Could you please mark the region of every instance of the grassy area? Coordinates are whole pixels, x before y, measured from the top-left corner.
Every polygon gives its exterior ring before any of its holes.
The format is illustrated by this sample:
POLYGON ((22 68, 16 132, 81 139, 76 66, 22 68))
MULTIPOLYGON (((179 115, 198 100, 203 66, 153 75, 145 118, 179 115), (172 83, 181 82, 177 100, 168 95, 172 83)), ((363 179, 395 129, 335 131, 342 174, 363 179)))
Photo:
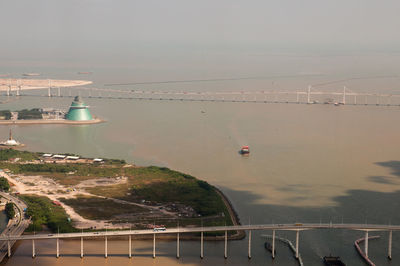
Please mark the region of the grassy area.
POLYGON ((61 201, 70 206, 73 207, 76 212, 85 218, 89 219, 96 220, 112 219, 114 215, 119 215, 133 213, 138 213, 149 212, 147 209, 134 205, 117 203, 113 200, 94 197, 89 197, 81 196, 75 199, 68 199, 62 198, 61 201))
POLYGON ((21 161, 31 161, 39 158, 38 154, 26 151, 21 151, 13 149, 0 149, 0 161, 6 161, 15 158, 20 158, 21 161))
POLYGON ((160 167, 150 166, 152 167, 130 168, 124 168, 124 175, 128 177, 128 183, 124 184, 91 188, 87 190, 91 193, 107 197, 111 197, 136 202, 144 200, 156 203, 180 203, 192 207, 195 211, 203 216, 214 216, 223 213, 226 218, 224 222, 228 224, 232 223, 225 205, 221 198, 217 193, 214 187, 203 181, 197 179, 189 175, 174 171, 164 167, 160 167))
MULTIPOLYGON (((144 200, 149 205, 161 204, 167 206, 184 205, 175 210, 176 213, 182 213, 181 224, 202 225, 232 225, 226 206, 214 187, 206 182, 189 175, 161 167, 152 166, 148 167, 127 167, 122 160, 111 160, 105 159, 106 164, 95 164, 73 163, 62 164, 58 163, 29 163, 40 158, 41 153, 12 150, 0 150, 0 168, 9 168, 14 174, 39 175, 51 178, 62 185, 73 186, 88 179, 126 177, 127 182, 114 185, 99 186, 85 189, 90 193, 108 198, 116 198, 131 202, 140 202, 144 200), (185 206, 190 206, 192 209, 187 216, 183 218, 185 206), (23 163, 13 163, 7 160, 19 157, 23 163), (200 214, 200 218, 193 218, 195 214, 200 214)), ((114 221, 124 214, 134 214, 149 211, 137 206, 119 203, 107 199, 80 197, 76 199, 61 199, 67 204, 73 207, 79 214, 89 219, 110 219, 114 221)), ((59 226, 61 230, 70 231, 74 229, 67 221, 67 217, 61 208, 54 205, 46 198, 40 197, 26 196, 29 205, 29 215, 35 216, 35 227, 38 231, 41 225, 47 225, 53 232, 59 226)), ((173 217, 164 223, 173 225, 177 222, 173 217)))
POLYGON ((45 197, 41 197, 32 195, 21 195, 21 198, 26 202, 28 206, 27 210, 26 215, 32 217, 32 222, 26 231, 42 231, 43 226, 47 226, 52 232, 58 232, 62 233, 67 232, 72 232, 77 231, 71 224, 65 211, 62 207, 54 205, 49 198, 45 197))

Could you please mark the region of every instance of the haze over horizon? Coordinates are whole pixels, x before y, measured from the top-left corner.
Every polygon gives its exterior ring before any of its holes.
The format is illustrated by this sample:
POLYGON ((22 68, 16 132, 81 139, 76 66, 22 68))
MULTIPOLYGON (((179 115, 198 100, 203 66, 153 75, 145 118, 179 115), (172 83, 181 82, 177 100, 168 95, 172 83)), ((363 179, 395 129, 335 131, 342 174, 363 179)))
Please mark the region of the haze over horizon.
POLYGON ((259 50, 265 52, 300 51, 313 52, 346 52, 375 51, 398 52, 400 41, 398 12, 400 5, 398 1, 355 1, 254 1, 184 1, 180 0, 162 1, 103 1, 85 0, 59 1, 40 0, 36 1, 3 1, 0 6, 3 11, 0 20, 2 39, 0 46, 3 60, 21 57, 28 59, 47 58, 55 57, 67 61, 69 56, 98 57, 124 57, 124 53, 137 54, 145 49, 161 53, 165 48, 169 53, 175 49, 200 49, 204 52, 215 49, 240 50, 246 49, 259 50))

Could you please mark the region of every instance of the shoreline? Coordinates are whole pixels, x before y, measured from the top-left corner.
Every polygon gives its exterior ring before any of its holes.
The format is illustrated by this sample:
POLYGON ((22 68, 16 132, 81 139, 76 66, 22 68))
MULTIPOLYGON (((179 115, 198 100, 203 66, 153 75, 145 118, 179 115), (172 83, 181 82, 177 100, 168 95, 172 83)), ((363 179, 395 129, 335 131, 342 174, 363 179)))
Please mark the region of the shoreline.
MULTIPOLYGON (((34 189, 19 180, 11 176, 6 172, 1 172, 0 175, 7 179, 7 180, 13 184, 13 190, 17 191, 18 193, 25 194, 29 192, 37 196, 43 196, 53 201, 59 201, 59 195, 57 194, 49 193, 50 190, 42 191, 40 186, 34 189)), ((232 204, 226 195, 218 188, 212 185, 211 186, 212 188, 224 205, 226 209, 221 209, 225 214, 225 216, 229 216, 229 222, 227 219, 228 217, 225 217, 225 224, 240 225, 240 219, 232 204)), ((103 228, 98 223, 104 224, 110 222, 105 220, 87 219, 78 214, 74 209, 74 208, 66 204, 61 204, 67 214, 73 220, 75 220, 73 227, 79 230, 79 222, 89 223, 80 228, 92 228, 94 222, 95 224, 94 229, 95 227, 103 228)), ((38 177, 42 182, 46 181, 47 187, 51 187, 58 189, 56 181, 45 178, 42 176, 27 176, 23 179, 27 182, 29 181, 33 183, 42 183, 37 180, 38 177)), ((242 239, 246 236, 245 231, 237 231, 229 232, 229 240, 237 240, 242 239)), ((213 233, 209 233, 206 232, 205 240, 224 240, 225 236, 219 233, 215 235, 213 233)), ((200 233, 188 233, 183 235, 183 239, 188 240, 195 240, 200 239, 200 233)), ((118 230, 130 229, 123 226, 116 224, 114 228, 118 230)), ((175 236, 167 235, 159 238, 163 239, 175 239, 175 236)), ((79 189, 76 193, 75 188, 72 197, 77 193, 82 193, 79 189)), ((142 239, 149 239, 145 236, 138 238, 142 239)), ((65 187, 58 184, 61 190, 65 187)), ((17 176, 23 175, 23 173, 19 173, 17 176)), ((70 163, 66 163, 67 166, 70 163)))
MULTIPOLYGON (((214 187, 214 188, 223 201, 229 213, 233 225, 241 225, 240 220, 237 213, 234 209, 232 204, 225 194, 218 188, 214 187)), ((186 241, 191 241, 200 240, 200 233, 183 233, 180 235, 180 239, 186 241)), ((232 234, 228 234, 228 240, 240 240, 245 239, 246 235, 245 231, 236 231, 232 234)), ((176 241, 176 234, 170 234, 166 233, 166 234, 157 235, 157 239, 171 241, 176 241)), ((222 241, 225 239, 225 235, 211 236, 204 235, 204 241, 222 241)), ((137 240, 152 240, 154 236, 150 235, 143 235, 139 236, 135 235, 132 235, 132 239, 137 240)), ((111 240, 116 240, 127 239, 126 235, 122 237, 120 236, 109 236, 108 239, 111 240)), ((95 241, 103 240, 96 237, 88 237, 84 239, 95 241)), ((72 241, 77 239, 72 238, 70 239, 63 239, 66 241, 72 241)), ((32 232, 25 232, 22 234, 27 235, 32 234, 32 232)))
POLYGON ((34 120, 17 120, 13 121, 7 120, 0 121, 0 125, 23 125, 44 124, 64 124, 75 125, 96 124, 106 122, 106 121, 101 119, 95 118, 95 119, 87 121, 75 121, 63 119, 57 120, 44 120, 40 119, 34 120))

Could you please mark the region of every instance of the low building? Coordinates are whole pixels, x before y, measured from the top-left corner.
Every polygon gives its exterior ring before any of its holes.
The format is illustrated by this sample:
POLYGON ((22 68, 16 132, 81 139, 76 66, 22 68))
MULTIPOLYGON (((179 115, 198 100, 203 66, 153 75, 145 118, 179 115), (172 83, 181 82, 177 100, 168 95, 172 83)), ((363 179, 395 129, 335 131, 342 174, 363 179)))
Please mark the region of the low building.
POLYGON ((54 159, 65 159, 66 156, 64 155, 56 155, 58 154, 54 155, 51 157, 54 159))
POLYGON ((64 159, 69 160, 77 160, 81 157, 75 156, 68 156, 64 159))
POLYGON ((93 163, 102 163, 104 160, 100 158, 95 158, 94 160, 93 158, 93 163))

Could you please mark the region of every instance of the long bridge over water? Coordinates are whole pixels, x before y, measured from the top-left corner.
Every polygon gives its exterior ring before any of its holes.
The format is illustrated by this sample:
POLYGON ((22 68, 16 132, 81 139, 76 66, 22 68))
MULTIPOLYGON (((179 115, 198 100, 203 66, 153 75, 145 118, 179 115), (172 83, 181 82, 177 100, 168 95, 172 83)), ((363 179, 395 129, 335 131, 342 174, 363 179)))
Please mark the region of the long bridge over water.
POLYGON ((26 235, 4 235, 0 236, 0 241, 7 242, 7 255, 11 257, 11 249, 12 243, 18 240, 23 241, 32 240, 32 257, 36 257, 35 241, 54 239, 56 246, 56 257, 60 257, 59 239, 72 239, 70 238, 80 239, 80 257, 84 258, 84 239, 104 238, 104 257, 107 258, 108 254, 108 237, 124 237, 128 236, 127 249, 127 256, 132 258, 132 236, 143 236, 148 235, 153 236, 153 258, 156 258, 156 236, 168 234, 176 235, 176 258, 180 257, 180 234, 200 233, 200 257, 204 258, 204 233, 209 232, 224 232, 224 258, 228 257, 227 248, 228 250, 228 231, 248 231, 248 244, 247 255, 250 260, 251 256, 251 235, 253 230, 272 231, 272 257, 275 256, 275 236, 277 231, 294 231, 296 235, 295 250, 295 257, 299 259, 300 232, 306 230, 322 230, 326 229, 349 230, 363 231, 365 235, 364 255, 368 259, 368 241, 370 232, 388 232, 388 258, 392 259, 392 235, 393 231, 400 231, 400 225, 357 224, 316 223, 297 223, 293 224, 270 224, 248 225, 220 226, 186 228, 184 227, 168 228, 160 230, 149 229, 143 230, 129 230, 69 233, 44 234, 26 235))
MULTIPOLYGON (((48 87, 46 94, 28 94, 25 92, 18 92, 14 95, 21 96, 60 97, 72 97, 79 94, 84 97, 96 99, 152 100, 167 101, 217 102, 270 103, 305 104, 318 104, 322 103, 340 105, 366 105, 389 106, 400 106, 400 94, 365 92, 354 92, 345 87, 340 91, 318 91, 309 86, 306 90, 287 91, 281 90, 243 91, 179 91, 157 90, 118 89, 96 88, 85 87, 63 88, 63 92, 60 87, 48 87)), ((13 94, 13 89, 6 92, 9 97, 13 94)))
MULTIPOLYGON (((4 91, 7 96, 15 95, 18 96, 36 96, 59 97, 66 97, 65 92, 71 97, 77 94, 91 98, 126 99, 151 100, 168 100, 191 101, 235 102, 272 103, 305 103, 309 104, 314 103, 330 103, 360 105, 377 105, 400 106, 400 94, 373 92, 355 92, 345 87, 336 91, 325 91, 317 90, 321 84, 316 84, 317 87, 309 86, 305 89, 281 90, 252 90, 230 91, 211 91, 171 90, 131 89, 127 88, 123 89, 102 88, 92 87, 82 87, 92 83, 91 81, 77 80, 28 79, 0 79, 0 91, 4 91), (44 95, 32 94, 26 94, 27 91, 40 90, 46 89, 48 93, 44 95)), ((144 85, 148 83, 132 83, 138 85, 144 85)))

